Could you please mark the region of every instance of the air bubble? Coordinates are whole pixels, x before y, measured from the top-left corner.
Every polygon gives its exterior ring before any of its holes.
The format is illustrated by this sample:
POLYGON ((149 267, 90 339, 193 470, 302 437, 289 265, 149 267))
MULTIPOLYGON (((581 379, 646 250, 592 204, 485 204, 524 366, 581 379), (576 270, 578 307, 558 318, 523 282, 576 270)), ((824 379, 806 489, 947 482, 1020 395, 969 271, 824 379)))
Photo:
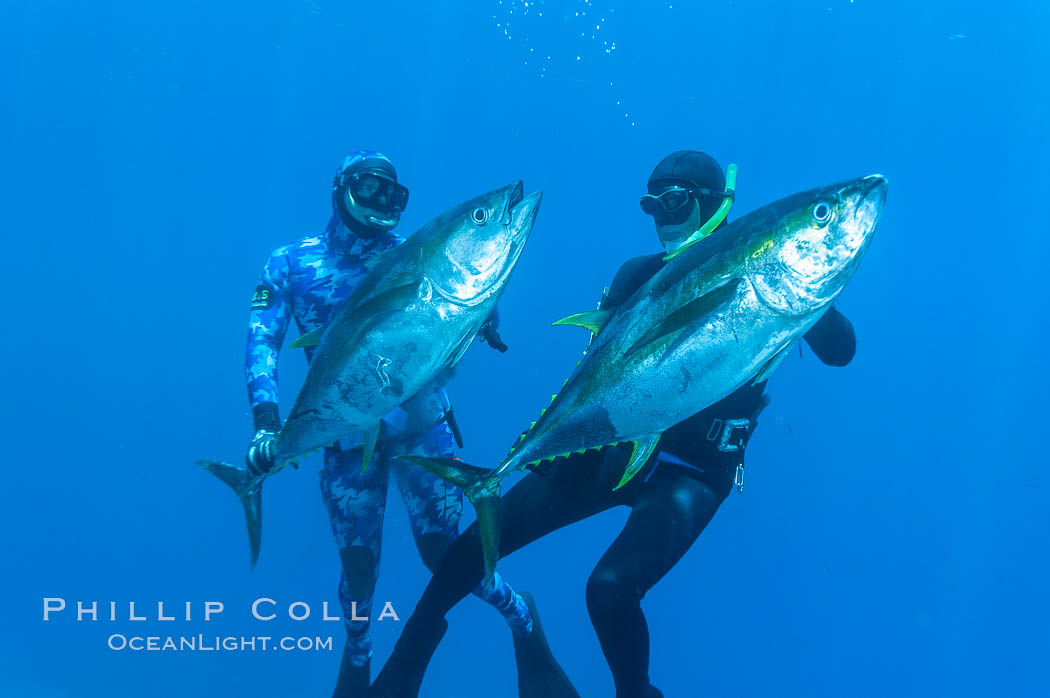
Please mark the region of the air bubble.
MULTIPOLYGON (((612 54, 617 51, 617 42, 610 37, 616 30, 616 25, 607 21, 616 9, 590 0, 563 1, 561 5, 569 5, 569 12, 563 13, 559 7, 554 18, 544 19, 545 0, 498 0, 499 11, 493 16, 494 22, 509 40, 523 42, 524 64, 529 65, 533 57, 543 55, 547 57, 538 64, 538 77, 546 77, 548 67, 558 66, 563 78, 581 82, 582 74, 573 74, 580 68, 572 68, 574 64, 582 66, 583 59, 591 55, 588 64, 599 70, 614 70, 612 54), (539 39, 531 46, 530 28, 537 29, 536 35, 559 50, 546 55, 536 50, 545 48, 539 39), (577 49, 571 52, 565 50, 566 46, 577 49), (595 63, 593 57, 604 58, 595 63)), ((618 108, 625 106, 622 98, 614 100, 618 108)), ((609 80, 609 88, 617 88, 615 81, 609 80)), ((628 112, 624 117, 633 125, 628 112)), ((609 98, 615 98, 617 94, 611 93, 609 98)))

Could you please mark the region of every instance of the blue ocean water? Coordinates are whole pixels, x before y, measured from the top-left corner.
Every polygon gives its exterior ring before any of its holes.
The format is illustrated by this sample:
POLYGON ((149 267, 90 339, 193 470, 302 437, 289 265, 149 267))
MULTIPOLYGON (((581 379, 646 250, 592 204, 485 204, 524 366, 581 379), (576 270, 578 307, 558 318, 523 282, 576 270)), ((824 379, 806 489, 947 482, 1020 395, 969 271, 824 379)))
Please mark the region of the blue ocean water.
MULTIPOLYGON (((454 203, 518 178, 546 192, 536 228, 501 305, 507 355, 473 347, 450 388, 472 463, 495 463, 568 375, 586 339, 582 331, 548 326, 556 318, 591 307, 624 259, 659 249, 652 225, 636 205, 651 167, 670 150, 694 147, 741 166, 735 216, 795 191, 877 171, 890 177, 889 201, 874 244, 840 302, 860 336, 857 357, 846 369, 827 368, 809 354, 788 359, 770 383, 771 404, 749 449, 747 489, 731 495, 697 545, 643 602, 652 633, 652 678, 667 696, 1050 696, 1046 454, 1046 296, 1050 11, 1040 2, 967 3, 856 0, 672 2, 581 1, 158 3, 11 0, 0 5, 0 219, 6 251, 1 421, 6 451, 0 501, 3 538, 0 696, 321 696, 332 690, 342 625, 319 620, 322 602, 336 603, 338 560, 317 488, 317 456, 268 484, 262 559, 250 574, 242 515, 231 493, 191 463, 199 457, 239 460, 251 432, 242 371, 247 308, 261 265, 273 247, 324 229, 332 168, 351 150, 367 146, 389 153, 413 196, 399 231, 406 234, 454 203), (131 652, 106 647, 113 634, 333 636, 334 652, 131 652), (43 623, 43 598, 120 603, 121 621, 76 622, 72 609, 43 623), (192 621, 156 621, 156 601, 192 606, 192 621), (261 596, 278 600, 279 620, 252 621, 249 604, 261 596), (294 623, 284 613, 295 600, 311 604, 312 618, 294 623), (224 601, 225 611, 207 624, 200 617, 206 600, 224 601), (127 621, 129 600, 152 619, 127 621)), ((583 696, 611 696, 612 682, 583 604, 586 577, 627 516, 621 508, 556 533, 500 563, 508 580, 536 595, 553 647, 583 696)), ((511 637, 496 614, 472 598, 455 609, 423 694, 443 698, 516 695, 511 637)), ((407 617, 426 582, 399 498, 391 494, 378 595, 407 617)), ((281 367, 285 401, 305 373, 302 357, 286 349, 281 367)), ((401 625, 374 623, 377 662, 386 658, 401 625)))

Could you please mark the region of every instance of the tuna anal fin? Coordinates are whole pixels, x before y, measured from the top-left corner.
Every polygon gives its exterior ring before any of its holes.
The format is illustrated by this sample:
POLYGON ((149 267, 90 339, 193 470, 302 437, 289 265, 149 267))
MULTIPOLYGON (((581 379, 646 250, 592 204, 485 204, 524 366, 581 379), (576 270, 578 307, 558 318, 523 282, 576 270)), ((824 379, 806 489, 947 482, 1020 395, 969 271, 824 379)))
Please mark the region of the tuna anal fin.
POLYGON ((790 342, 776 353, 765 365, 759 372, 750 384, 754 385, 767 380, 788 355, 794 342, 790 342))
POLYGON ((200 460, 197 464, 220 479, 232 488, 238 497, 244 509, 249 539, 251 559, 251 569, 254 570, 259 555, 261 544, 261 524, 262 520, 261 503, 261 494, 262 478, 253 478, 246 469, 221 462, 200 460))
POLYGON ((454 458, 434 458, 412 455, 402 455, 395 458, 417 465, 462 489, 474 507, 476 512, 483 548, 485 567, 485 583, 491 581, 499 556, 500 534, 500 481, 490 479, 493 471, 476 467, 454 458))
POLYGON ((698 297, 671 313, 652 329, 640 338, 625 354, 625 358, 630 358, 652 344, 684 328, 695 321, 710 314, 726 301, 732 297, 741 281, 739 278, 733 278, 698 297))
POLYGON ((556 321, 551 325, 567 325, 583 327, 596 335, 600 333, 614 312, 611 310, 594 310, 571 315, 556 321))
POLYGON ((661 434, 644 436, 636 440, 630 459, 623 475, 619 483, 614 489, 614 491, 619 489, 632 480, 646 463, 654 451, 659 441, 661 434))
POLYGON ((290 344, 291 348, 297 348, 318 345, 327 326, 322 326, 301 335, 290 344))
POLYGON ((366 471, 370 463, 375 451, 379 436, 380 427, 380 423, 376 422, 374 425, 364 430, 364 442, 362 460, 362 472, 366 471))

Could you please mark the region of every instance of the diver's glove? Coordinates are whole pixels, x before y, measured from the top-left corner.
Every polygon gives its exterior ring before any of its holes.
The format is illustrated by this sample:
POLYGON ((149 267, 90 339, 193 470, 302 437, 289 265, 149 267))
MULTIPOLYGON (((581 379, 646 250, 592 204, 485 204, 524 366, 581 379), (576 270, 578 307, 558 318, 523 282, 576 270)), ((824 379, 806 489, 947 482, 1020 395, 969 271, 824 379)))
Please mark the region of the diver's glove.
POLYGON ((498 310, 494 309, 492 313, 478 332, 479 339, 487 344, 501 353, 505 353, 509 348, 502 340, 498 332, 498 327, 500 323, 500 316, 498 310))
POLYGON ((277 404, 272 402, 264 402, 253 407, 253 417, 256 433, 249 445, 246 456, 246 464, 249 471, 254 477, 260 477, 272 471, 275 466, 276 444, 281 426, 277 404))
POLYGON ((275 466, 276 445, 279 431, 272 429, 259 429, 249 445, 246 456, 247 469, 253 477, 260 477, 271 472, 275 466))

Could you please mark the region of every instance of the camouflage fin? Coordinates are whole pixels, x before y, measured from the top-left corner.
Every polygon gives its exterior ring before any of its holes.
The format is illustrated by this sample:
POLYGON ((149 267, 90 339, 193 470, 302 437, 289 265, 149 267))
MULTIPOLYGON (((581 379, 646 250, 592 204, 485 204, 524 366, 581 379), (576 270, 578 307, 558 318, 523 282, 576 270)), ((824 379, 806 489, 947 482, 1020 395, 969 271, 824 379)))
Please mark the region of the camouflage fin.
POLYGON ((261 489, 263 478, 257 478, 250 475, 247 469, 216 461, 199 460, 195 463, 217 477, 232 488, 240 501, 244 509, 248 533, 251 559, 251 570, 255 569, 261 546, 261 527, 262 523, 261 500, 261 489))
POLYGON ((654 451, 658 443, 661 435, 659 434, 642 437, 636 440, 634 446, 630 459, 623 475, 619 483, 614 489, 614 491, 619 489, 632 480, 646 463, 654 451))
POLYGON ((366 471, 374 454, 378 442, 380 427, 380 423, 376 422, 373 426, 364 428, 364 443, 362 459, 362 472, 366 471))
POLYGON ((318 345, 327 326, 322 326, 301 335, 291 343, 290 347, 297 348, 318 345))
POLYGON ((763 381, 767 380, 789 354, 792 348, 793 341, 779 350, 765 365, 754 378, 750 385, 755 385, 763 381))
POLYGON ((485 570, 485 583, 491 581, 499 556, 500 532, 500 498, 501 488, 500 481, 490 479, 493 471, 470 465, 456 458, 435 458, 412 455, 401 455, 396 458, 416 465, 459 487, 466 495, 475 508, 483 547, 485 570))
POLYGON ((684 328, 695 321, 709 314, 732 297, 741 282, 741 278, 733 278, 723 283, 671 313, 655 327, 639 339, 625 354, 625 358, 630 358, 652 344, 684 328))
POLYGON ((571 315, 556 321, 551 325, 567 325, 583 327, 596 335, 600 333, 609 319, 613 314, 613 310, 594 310, 571 315))

